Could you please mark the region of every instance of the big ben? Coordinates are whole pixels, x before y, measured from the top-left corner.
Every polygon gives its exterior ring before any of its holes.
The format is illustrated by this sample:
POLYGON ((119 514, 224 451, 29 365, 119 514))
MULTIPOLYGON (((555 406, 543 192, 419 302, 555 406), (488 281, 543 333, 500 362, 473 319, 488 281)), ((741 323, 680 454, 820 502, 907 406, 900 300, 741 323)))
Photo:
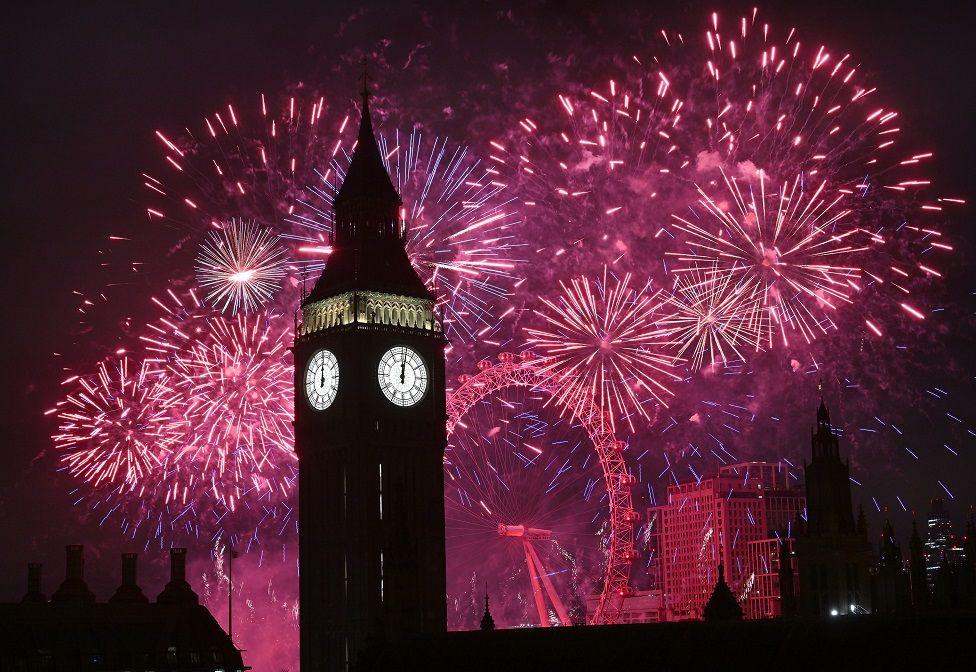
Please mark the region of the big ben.
POLYGON ((405 247, 401 200, 386 171, 372 129, 368 92, 364 90, 358 141, 345 178, 335 197, 332 251, 322 275, 303 302, 295 344, 295 439, 299 461, 301 665, 303 672, 347 670, 373 638, 393 639, 414 634, 443 632, 446 626, 443 455, 446 443, 444 336, 435 308, 435 298, 411 265, 405 247))

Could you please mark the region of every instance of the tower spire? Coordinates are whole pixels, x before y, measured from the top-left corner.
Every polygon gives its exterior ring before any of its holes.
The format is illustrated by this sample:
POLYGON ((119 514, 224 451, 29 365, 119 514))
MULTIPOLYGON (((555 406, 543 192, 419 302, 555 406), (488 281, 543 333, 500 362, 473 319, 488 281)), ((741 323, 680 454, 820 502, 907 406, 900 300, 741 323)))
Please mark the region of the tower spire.
POLYGON ((481 620, 480 627, 481 631, 491 631, 495 629, 495 625, 494 620, 490 611, 489 600, 489 596, 486 581, 485 588, 485 603, 483 616, 481 620))
POLYGON ((354 289, 368 290, 427 299, 434 298, 409 261, 402 235, 400 211, 402 201, 387 171, 383 156, 373 130, 370 106, 372 96, 369 84, 370 78, 364 62, 363 85, 361 91, 361 115, 356 146, 341 185, 333 198, 334 222, 331 253, 325 269, 311 292, 302 300, 305 305, 354 289))

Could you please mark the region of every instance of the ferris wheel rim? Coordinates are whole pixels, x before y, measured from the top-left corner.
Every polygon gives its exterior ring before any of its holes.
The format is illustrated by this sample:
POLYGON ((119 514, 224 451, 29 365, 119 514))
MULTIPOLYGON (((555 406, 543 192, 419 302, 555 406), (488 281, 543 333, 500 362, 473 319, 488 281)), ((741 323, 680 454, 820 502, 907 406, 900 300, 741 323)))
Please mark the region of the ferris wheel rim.
POLYGON ((611 624, 619 621, 623 601, 630 593, 630 569, 636 554, 634 538, 637 515, 634 509, 631 489, 633 479, 623 458, 624 443, 618 440, 604 412, 590 400, 578 401, 572 408, 559 402, 558 383, 539 366, 544 360, 524 351, 519 357, 511 353, 502 353, 497 362, 482 360, 478 365, 478 374, 461 376, 461 385, 450 394, 447 401, 447 434, 451 435, 458 423, 476 403, 504 389, 512 387, 530 387, 550 395, 550 400, 581 423, 599 459, 607 492, 611 541, 603 579, 603 588, 590 624, 611 624))

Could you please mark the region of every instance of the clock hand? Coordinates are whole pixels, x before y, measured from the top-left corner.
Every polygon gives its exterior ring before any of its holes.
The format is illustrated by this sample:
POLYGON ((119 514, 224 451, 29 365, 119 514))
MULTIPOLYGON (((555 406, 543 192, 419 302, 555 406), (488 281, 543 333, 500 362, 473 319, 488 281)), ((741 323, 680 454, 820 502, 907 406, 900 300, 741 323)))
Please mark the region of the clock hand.
POLYGON ((405 365, 406 361, 405 356, 404 358, 401 362, 401 366, 400 379, 401 385, 405 383, 405 365))
POLYGON ((320 387, 324 388, 325 386, 325 382, 324 367, 323 365, 320 369, 320 387))

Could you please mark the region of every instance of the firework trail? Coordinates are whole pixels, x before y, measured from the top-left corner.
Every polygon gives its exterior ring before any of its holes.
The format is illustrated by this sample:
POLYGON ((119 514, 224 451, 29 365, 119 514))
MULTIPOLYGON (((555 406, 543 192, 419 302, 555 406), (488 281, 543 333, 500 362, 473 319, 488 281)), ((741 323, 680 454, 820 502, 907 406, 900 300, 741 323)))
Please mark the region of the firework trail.
MULTIPOLYGON (((332 199, 344 176, 355 147, 354 112, 334 113, 323 96, 309 104, 290 96, 277 106, 262 94, 257 122, 251 110, 233 106, 205 117, 202 132, 171 140, 167 134, 156 132, 164 152, 164 173, 144 174, 144 185, 150 198, 148 218, 198 236, 234 217, 252 220, 268 228, 290 247, 292 284, 318 275, 331 251, 332 199)), ((414 128, 408 133, 393 132, 378 138, 386 166, 405 204, 401 214, 407 227, 407 252, 424 280, 435 291, 444 314, 446 334, 456 343, 491 342, 521 280, 524 256, 518 235, 522 210, 494 169, 474 155, 468 147, 414 128)), ((287 294, 297 304, 297 294, 287 294)), ((286 311, 294 307, 278 303, 286 311)))
POLYGON ((664 407, 672 394, 666 382, 681 379, 671 371, 672 359, 660 350, 667 334, 660 324, 660 308, 667 302, 647 284, 642 287, 631 287, 631 274, 616 279, 605 268, 602 278, 574 278, 568 284, 560 283, 563 291, 557 299, 540 298, 546 310, 537 312, 545 326, 526 328, 527 343, 546 359, 539 367, 556 382, 561 391, 554 398, 562 406, 578 414, 583 404, 595 399, 614 431, 618 420, 625 420, 631 431, 635 430, 634 415, 651 420, 654 402, 664 407))
MULTIPOLYGON (((879 483, 920 473, 951 496, 954 482, 939 472, 955 466, 974 430, 949 386, 915 385, 912 373, 926 362, 947 361, 946 346, 929 334, 942 310, 929 290, 940 279, 953 247, 943 228, 949 210, 963 199, 938 196, 926 171, 934 153, 913 138, 853 57, 801 40, 796 32, 767 25, 754 14, 728 23, 713 15, 702 29, 686 35, 667 29, 602 71, 598 83, 563 83, 551 92, 552 109, 533 110, 486 146, 487 163, 478 163, 464 145, 415 130, 381 139, 387 164, 403 192, 411 258, 436 289, 459 360, 478 359, 510 339, 520 313, 554 350, 580 339, 593 351, 592 330, 550 322, 568 309, 554 287, 602 302, 613 280, 587 280, 577 291, 569 278, 627 274, 666 289, 645 329, 661 333, 636 352, 661 354, 652 377, 675 394, 651 386, 671 408, 648 412, 659 405, 627 360, 616 359, 586 386, 633 432, 627 459, 649 504, 661 483, 699 480, 718 464, 771 457, 770 445, 796 465, 807 455, 796 430, 796 408, 815 408, 810 391, 822 376, 834 387, 854 470, 855 495, 900 512, 917 506, 904 497, 882 495, 879 483), (786 227, 799 225, 803 206, 830 205, 809 228, 831 253, 827 271, 808 245, 799 264, 792 244, 755 235, 750 217, 766 207, 763 233, 774 231, 779 211, 786 227), (942 438, 905 437, 903 427, 917 422, 909 407, 942 438), (689 370, 682 382, 670 382, 683 365, 689 370)), ((329 202, 356 140, 345 107, 289 96, 276 101, 262 97, 243 107, 227 106, 185 132, 159 131, 163 166, 144 175, 148 218, 162 230, 181 233, 166 259, 186 272, 172 286, 184 287, 194 263, 181 258, 236 216, 278 234, 292 259, 278 294, 253 307, 248 326, 273 314, 272 344, 290 321, 303 275, 315 273, 329 253, 329 202)), ((134 520, 123 529, 173 530, 200 537, 227 526, 254 529, 247 541, 264 553, 257 529, 294 535, 286 462, 271 470, 279 434, 273 421, 257 437, 258 452, 236 454, 233 440, 247 433, 205 424, 220 441, 217 450, 178 455, 150 432, 143 441, 176 474, 159 488, 127 465, 141 459, 125 457, 97 484, 107 510, 128 502, 174 509, 134 520), (205 465, 188 490, 174 486, 186 475, 178 466, 205 465), (211 503, 219 510, 212 525, 199 520, 211 503)), ((162 316, 134 334, 175 346, 149 352, 150 388, 192 390, 191 362, 217 370, 225 351, 206 351, 207 337, 222 342, 227 353, 236 351, 233 319, 218 331, 207 321, 221 317, 194 297, 177 309, 162 316)), ((530 436, 530 417, 546 415, 534 401, 524 417, 506 406, 508 425, 487 419, 469 430, 497 452, 530 436)), ((469 566, 457 569, 467 582, 453 591, 459 622, 469 622, 482 581, 469 566)), ((147 418, 165 408, 168 431, 186 426, 185 413, 152 391, 147 418)), ((561 430, 573 420, 549 418, 546 436, 555 447, 561 430)), ((201 394, 220 396, 219 376, 206 374, 201 394)), ((78 424, 63 430, 80 438, 68 451, 93 444, 78 424)), ((117 267, 145 274, 145 262, 127 258, 117 267)), ((511 603, 516 611, 526 597, 511 579, 511 603)), ((71 472, 87 488, 93 473, 81 468, 71 472)), ((537 462, 540 484, 557 464, 537 462)), ((76 397, 89 413, 116 413, 76 397)), ((567 561, 558 565, 568 575, 587 564, 567 561)), ((198 397, 192 412, 206 419, 205 397, 198 397)), ((593 572, 583 569, 577 585, 585 586, 593 572)), ((488 489, 484 479, 464 491, 488 489)), ((72 408, 67 397, 53 413, 72 408)), ((577 494, 580 511, 590 504, 577 494)))
POLYGON ((222 312, 230 311, 232 315, 239 311, 252 312, 273 299, 286 273, 287 261, 284 250, 278 243, 278 236, 258 227, 252 222, 233 221, 221 230, 211 232, 202 246, 196 264, 197 285, 207 293, 206 300, 222 312))
MULTIPOLYGON (((148 220, 165 230, 178 230, 180 237, 166 257, 168 290, 152 299, 161 316, 145 321, 126 317, 126 331, 144 347, 146 362, 167 412, 160 420, 160 433, 176 435, 172 451, 163 442, 146 442, 145 458, 161 463, 152 476, 154 488, 132 488, 129 497, 145 497, 148 508, 172 507, 194 530, 211 534, 227 525, 236 532, 262 519, 272 531, 288 530, 294 463, 290 420, 293 398, 290 354, 287 349, 303 278, 317 275, 329 253, 331 186, 341 181, 354 149, 355 136, 348 112, 335 113, 321 97, 307 103, 290 96, 276 102, 260 95, 255 109, 229 106, 205 117, 197 131, 155 133, 163 151, 162 170, 143 174, 148 220), (233 514, 199 520, 208 505, 233 514), (172 269, 188 268, 185 276, 173 275, 172 269)), ((382 140, 387 164, 403 195, 411 256, 438 295, 452 341, 494 348, 501 341, 492 340, 519 278, 518 208, 493 174, 466 147, 416 131, 382 140)), ((109 303, 110 290, 132 281, 114 277, 105 290, 83 300, 81 309, 86 321, 109 303)), ((151 264, 129 259, 106 265, 149 278, 151 264)), ((475 360, 479 355, 467 346, 456 350, 456 359, 475 360)), ((127 239, 118 235, 119 252, 125 254, 127 239)), ((154 527, 162 535, 168 524, 154 527)))
POLYGON ((690 36, 662 29, 643 52, 628 56, 619 77, 594 87, 569 82, 553 94, 554 108, 519 120, 507 135, 490 143, 490 156, 505 179, 515 184, 529 215, 524 237, 550 263, 529 283, 556 284, 563 272, 592 274, 605 264, 649 276, 664 286, 671 271, 668 252, 694 257, 701 235, 688 235, 689 205, 701 200, 713 202, 712 219, 724 217, 724 200, 734 200, 733 180, 757 182, 760 175, 782 193, 787 184, 799 184, 794 193, 810 199, 814 193, 837 212, 846 212, 842 228, 858 229, 858 241, 832 256, 830 266, 864 270, 863 278, 841 278, 843 270, 801 283, 769 304, 763 345, 770 348, 772 332, 796 331, 807 341, 825 329, 858 329, 877 338, 899 314, 914 320, 923 319, 927 309, 909 294, 942 275, 937 257, 953 250, 940 231, 941 211, 963 199, 937 197, 923 167, 934 157, 927 149, 906 149, 898 113, 879 101, 877 88, 865 82, 851 55, 833 55, 824 46, 801 44, 795 30, 779 32, 753 15, 720 28, 719 16, 713 14, 704 32, 690 36), (814 310, 797 292, 813 300, 805 290, 811 289, 848 315, 824 317, 821 305, 814 310), (716 195, 716 185, 733 194, 716 195))
POLYGON ((781 339, 784 346, 789 345, 788 332, 797 331, 807 343, 836 326, 830 314, 845 304, 852 304, 862 282, 861 267, 838 264, 835 259, 855 263, 859 255, 869 251, 870 235, 849 223, 850 211, 836 208, 843 196, 837 195, 828 200, 823 197, 824 183, 805 194, 799 177, 777 189, 767 181, 760 170, 757 184, 742 185, 738 180, 722 175, 733 205, 726 208, 701 191, 699 203, 704 211, 695 221, 675 214, 675 228, 688 235, 690 252, 667 252, 679 262, 672 272, 679 274, 691 271, 698 275, 709 274, 711 282, 733 285, 743 304, 726 303, 724 319, 751 307, 763 313, 748 317, 748 323, 757 326, 756 348, 772 346, 774 337, 781 339))

